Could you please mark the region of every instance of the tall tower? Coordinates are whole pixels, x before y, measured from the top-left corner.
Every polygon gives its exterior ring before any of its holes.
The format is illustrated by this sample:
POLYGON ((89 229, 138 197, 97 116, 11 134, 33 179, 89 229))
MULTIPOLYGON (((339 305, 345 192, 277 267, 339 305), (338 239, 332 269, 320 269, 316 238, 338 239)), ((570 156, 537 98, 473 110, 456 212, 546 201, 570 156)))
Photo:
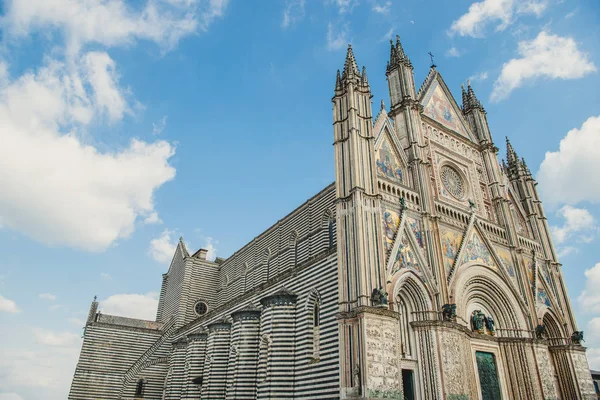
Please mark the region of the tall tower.
POLYGON ((399 355, 397 331, 397 313, 390 311, 384 301, 377 302, 371 295, 376 291, 385 287, 385 279, 380 196, 377 187, 372 126, 371 94, 365 67, 359 72, 351 46, 349 46, 342 75, 337 71, 333 107, 337 210, 339 306, 340 398, 367 398, 374 389, 390 397, 400 394, 402 376, 399 368, 390 368, 389 365, 396 365, 399 355), (390 348, 374 347, 385 335, 390 336, 390 348))

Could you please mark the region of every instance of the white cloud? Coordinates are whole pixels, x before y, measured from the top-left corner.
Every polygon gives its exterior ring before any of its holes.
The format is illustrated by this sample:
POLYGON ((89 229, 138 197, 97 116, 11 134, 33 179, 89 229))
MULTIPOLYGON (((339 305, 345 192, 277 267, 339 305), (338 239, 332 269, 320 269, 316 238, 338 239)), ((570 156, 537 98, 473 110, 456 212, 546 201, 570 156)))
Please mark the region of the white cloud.
POLYGON ((395 28, 396 30, 395 26, 392 26, 380 39, 380 41, 388 41, 393 39, 395 28))
POLYGON ((16 393, 0 393, 0 400, 24 400, 23 398, 16 393))
POLYGON ((144 223, 147 224, 160 224, 163 222, 158 215, 158 213, 156 212, 152 212, 144 219, 144 223))
POLYGON ((482 37, 484 28, 490 23, 495 22, 499 23, 496 27, 496 31, 502 31, 513 22, 516 16, 522 14, 532 14, 539 16, 546 8, 548 4, 547 0, 485 0, 483 1, 474 3, 469 7, 468 12, 452 23, 449 33, 463 36, 482 37))
POLYGON ((82 1, 70 0, 7 0, 2 26, 10 35, 24 37, 38 30, 58 29, 64 35, 71 53, 76 53, 85 43, 96 43, 107 46, 132 44, 137 39, 154 41, 165 50, 173 48, 182 38, 193 33, 198 29, 206 30, 215 19, 222 16, 229 0, 159 0, 147 1, 143 6, 135 7, 119 0, 82 1))
POLYGON ((506 98, 512 91, 521 86, 527 81, 542 77, 554 79, 573 79, 580 78, 589 73, 596 71, 596 67, 589 59, 587 54, 581 52, 572 38, 555 35, 542 31, 536 38, 530 41, 520 41, 518 45, 518 51, 521 58, 514 58, 504 64, 500 75, 494 84, 491 101, 496 102, 506 98))
POLYGON ((349 12, 351 12, 353 8, 357 6, 360 2, 357 0, 331 0, 338 8, 339 13, 341 14, 349 12))
POLYGON ((390 12, 391 10, 392 2, 390 1, 386 1, 384 4, 380 5, 379 3, 375 3, 373 7, 373 11, 378 12, 376 13, 386 14, 390 12))
POLYGON ((150 245, 149 253, 152 258, 157 262, 165 264, 170 262, 173 257, 178 243, 173 231, 166 229, 165 228, 159 237, 151 240, 150 245))
POLYGON ((42 293, 37 296, 40 298, 40 299, 52 301, 56 300, 56 295, 49 293, 42 293))
POLYGON ((485 71, 471 76, 467 79, 467 80, 471 82, 479 81, 483 81, 487 79, 488 77, 488 72, 485 71))
POLYGON ((0 348, 0 387, 6 396, 9 392, 12 396, 5 399, 20 399, 13 394, 16 394, 24 399, 63 400, 67 398, 70 384, 73 376, 73 372, 80 352, 81 340, 77 334, 66 332, 55 332, 38 328, 33 329, 16 326, 0 327, 0 337, 6 338, 0 348))
POLYGON ((80 335, 65 331, 63 332, 56 332, 49 330, 38 328, 34 329, 34 335, 38 343, 44 345, 48 346, 65 347, 76 347, 81 345, 81 339, 80 335))
POLYGON ((593 216, 588 210, 574 207, 569 205, 565 205, 557 211, 557 215, 561 216, 565 221, 563 226, 552 226, 551 230, 554 240, 557 245, 560 245, 578 233, 577 241, 589 243, 589 235, 594 235, 598 229, 593 216))
POLYGON ((331 51, 335 51, 344 48, 348 45, 349 39, 348 41, 349 30, 347 25, 341 25, 335 28, 331 21, 328 25, 327 36, 327 49, 331 51))
POLYGON ((293 25, 303 18, 305 14, 305 0, 287 0, 286 5, 284 9, 282 22, 281 27, 285 29, 293 25))
POLYGON ((121 294, 113 295, 104 300, 100 301, 99 307, 102 313, 111 315, 148 320, 155 320, 158 304, 158 294, 153 292, 144 295, 140 294, 121 294))
POLYGON ((216 258, 217 252, 215 245, 218 245, 218 241, 215 240, 211 237, 206 237, 204 241, 204 245, 203 248, 207 250, 208 250, 207 255, 207 259, 212 261, 216 258))
POLYGON ((101 272, 100 277, 105 280, 111 280, 112 278, 113 277, 109 274, 104 272, 101 272))
POLYGON ((600 292, 598 289, 600 286, 600 263, 598 263, 593 267, 585 271, 586 282, 585 287, 578 299, 583 309, 589 312, 600 312, 600 292))
POLYGON ((13 300, 8 299, 0 295, 0 312, 13 313, 17 313, 21 311, 13 300))
POLYGON ((73 325, 81 328, 82 327, 87 323, 83 320, 78 318, 71 317, 67 319, 68 322, 73 325))
POLYGON ((590 369, 596 370, 600 370, 600 348, 596 348, 588 347, 586 351, 586 357, 587 357, 590 369))
POLYGON ((114 71, 114 64, 106 53, 94 52, 81 57, 79 62, 67 64, 47 59, 46 65, 35 72, 28 72, 0 89, 0 124, 3 128, 0 150, 0 179, 3 183, 3 189, 0 193, 0 219, 5 227, 11 228, 49 245, 65 245, 91 251, 102 251, 120 238, 128 237, 133 231, 136 218, 153 213, 153 193, 160 185, 174 178, 175 170, 167 161, 174 153, 174 148, 164 140, 150 143, 132 139, 128 147, 112 152, 101 152, 79 138, 94 117, 107 114, 111 120, 122 118, 127 108, 114 71))
POLYGON ((588 118, 580 128, 571 129, 561 141, 558 151, 546 153, 537 175, 542 198, 550 204, 564 203, 569 204, 575 204, 582 201, 588 201, 594 203, 600 202, 600 176, 596 173, 581 173, 585 171, 600 171, 600 116, 588 118))
POLYGON ((446 51, 445 55, 448 57, 460 57, 461 54, 459 50, 455 47, 452 47, 446 51))
POLYGON ((164 130, 166 126, 167 118, 166 114, 165 116, 164 116, 160 119, 158 123, 152 123, 153 128, 152 133, 153 135, 157 135, 161 134, 164 130))

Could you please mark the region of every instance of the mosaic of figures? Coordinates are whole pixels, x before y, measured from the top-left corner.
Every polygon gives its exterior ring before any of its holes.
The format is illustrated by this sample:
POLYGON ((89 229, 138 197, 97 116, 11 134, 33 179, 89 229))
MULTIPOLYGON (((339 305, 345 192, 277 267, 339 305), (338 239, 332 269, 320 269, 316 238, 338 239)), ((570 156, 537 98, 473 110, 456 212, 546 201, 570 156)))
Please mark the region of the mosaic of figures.
POLYGON ((393 248, 394 239, 400 223, 400 217, 398 213, 392 210, 386 209, 383 213, 383 223, 385 246, 386 251, 388 252, 393 248))
POLYGON ((496 269, 496 265, 488 249, 477 232, 473 231, 470 239, 465 246, 463 256, 463 263, 471 262, 475 261, 496 269))
POLYGON ((525 267, 530 287, 533 287, 535 283, 535 267, 533 259, 527 258, 524 259, 525 263, 525 267))
POLYGON ((425 98, 424 114, 456 132, 468 138, 468 135, 462 122, 454 110, 450 99, 446 96, 438 82, 435 82, 433 88, 429 90, 428 96, 425 98))
POLYGON ((510 208, 511 214, 515 222, 517 233, 522 236, 528 236, 525 223, 521 217, 513 204, 510 204, 510 208))
POLYGON ((446 274, 449 274, 452 266, 457 255, 460 244, 462 240, 462 234, 457 231, 443 227, 440 227, 440 237, 443 257, 446 274))
POLYGON ((511 256, 509 251, 502 247, 496 247, 495 249, 499 259, 503 267, 511 279, 516 283, 516 275, 511 256))
POLYGON ((377 151, 376 164, 377 175, 391 180, 397 183, 403 183, 403 171, 397 156, 391 148, 387 138, 384 138, 381 148, 377 151))
POLYGON ((540 287, 539 286, 537 293, 537 299, 539 303, 547 306, 550 307, 551 305, 550 301, 546 292, 544 288, 540 287))
POLYGON ((421 273, 421 267, 417 258, 408 240, 404 234, 401 240, 398 250, 396 254, 395 261, 392 269, 391 274, 392 275, 399 271, 400 269, 405 268, 411 269, 420 275, 421 273))

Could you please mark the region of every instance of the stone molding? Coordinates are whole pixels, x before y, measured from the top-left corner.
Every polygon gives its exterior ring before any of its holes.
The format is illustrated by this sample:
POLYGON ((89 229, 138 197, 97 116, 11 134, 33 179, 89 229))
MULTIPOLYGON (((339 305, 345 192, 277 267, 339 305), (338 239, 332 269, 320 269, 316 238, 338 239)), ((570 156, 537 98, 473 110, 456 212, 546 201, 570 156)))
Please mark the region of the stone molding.
POLYGON ((206 327, 208 328, 209 332, 224 331, 229 331, 231 328, 231 323, 228 322, 224 320, 222 320, 210 324, 206 327))
POLYGON ((295 305, 297 301, 298 295, 290 291, 284 287, 275 293, 271 295, 265 297, 260 300, 260 303, 265 307, 275 306, 282 305, 295 305))
POLYGON ((236 311, 231 314, 231 318, 232 317, 234 322, 246 320, 260 320, 261 310, 251 307, 247 307, 240 310, 236 311))
POLYGON ((353 310, 346 312, 340 312, 335 315, 338 320, 351 319, 357 318, 359 315, 367 313, 382 316, 390 317, 399 320, 401 315, 398 312, 390 310, 386 308, 366 306, 361 306, 353 309, 353 310))

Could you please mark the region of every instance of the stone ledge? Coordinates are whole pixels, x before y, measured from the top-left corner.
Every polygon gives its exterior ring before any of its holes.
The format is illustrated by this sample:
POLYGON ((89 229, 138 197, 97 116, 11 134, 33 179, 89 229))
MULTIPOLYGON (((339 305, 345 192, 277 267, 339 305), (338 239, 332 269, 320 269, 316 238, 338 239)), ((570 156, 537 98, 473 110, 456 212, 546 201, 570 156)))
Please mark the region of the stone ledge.
POLYGON ((398 312, 390 310, 386 308, 366 306, 361 306, 347 312, 340 312, 335 315, 338 320, 353 319, 359 316, 359 315, 367 313, 382 316, 390 317, 399 320, 401 315, 398 312))

